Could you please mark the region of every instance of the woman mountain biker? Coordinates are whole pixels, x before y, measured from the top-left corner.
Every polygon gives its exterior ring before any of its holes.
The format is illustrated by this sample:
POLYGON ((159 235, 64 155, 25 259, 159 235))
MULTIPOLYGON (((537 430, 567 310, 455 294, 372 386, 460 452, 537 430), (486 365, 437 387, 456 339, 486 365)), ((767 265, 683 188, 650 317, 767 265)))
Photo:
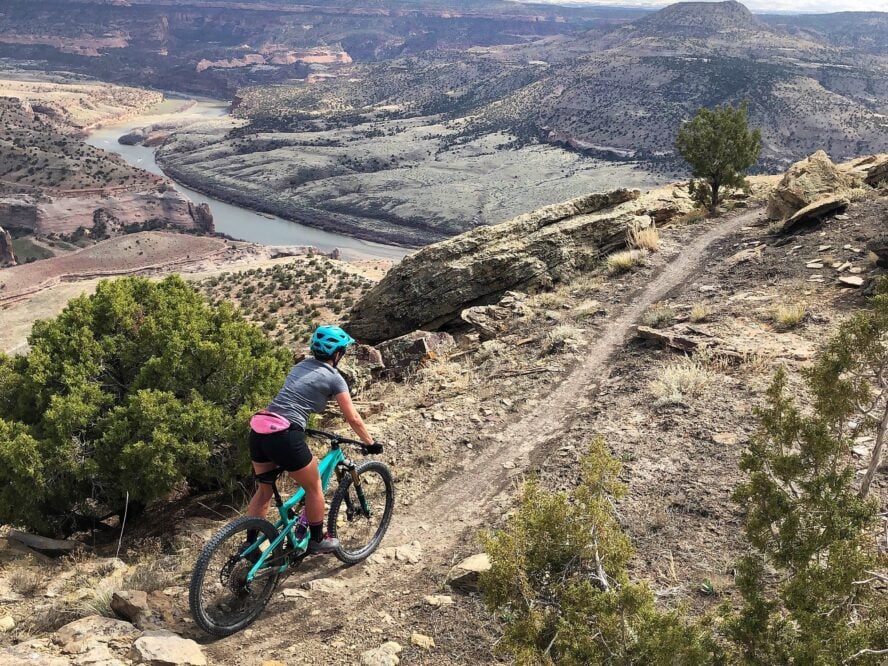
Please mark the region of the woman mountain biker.
MULTIPOLYGON (((293 366, 278 394, 265 410, 258 412, 251 420, 249 442, 252 465, 256 475, 281 467, 305 490, 305 509, 310 531, 307 553, 333 553, 339 548, 339 541, 324 533, 325 502, 317 461, 306 444, 304 432, 310 412, 321 413, 331 397, 335 399, 345 419, 364 444, 368 453, 382 453, 383 447, 370 436, 361 417, 354 406, 347 385, 336 367, 355 340, 338 326, 321 326, 315 330, 310 342, 312 356, 293 366)), ((247 509, 247 515, 265 518, 272 495, 270 484, 260 483, 247 509)), ((251 544, 259 534, 251 530, 246 537, 251 544)))

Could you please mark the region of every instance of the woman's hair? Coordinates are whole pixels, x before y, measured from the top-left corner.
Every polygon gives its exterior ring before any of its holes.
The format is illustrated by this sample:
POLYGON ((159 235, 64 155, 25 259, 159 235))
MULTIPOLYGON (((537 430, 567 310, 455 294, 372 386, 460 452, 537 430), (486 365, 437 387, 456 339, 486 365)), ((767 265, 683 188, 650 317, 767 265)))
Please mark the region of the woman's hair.
POLYGON ((326 354, 320 351, 312 350, 312 354, 315 359, 323 362, 332 361, 333 359, 333 355, 326 354))

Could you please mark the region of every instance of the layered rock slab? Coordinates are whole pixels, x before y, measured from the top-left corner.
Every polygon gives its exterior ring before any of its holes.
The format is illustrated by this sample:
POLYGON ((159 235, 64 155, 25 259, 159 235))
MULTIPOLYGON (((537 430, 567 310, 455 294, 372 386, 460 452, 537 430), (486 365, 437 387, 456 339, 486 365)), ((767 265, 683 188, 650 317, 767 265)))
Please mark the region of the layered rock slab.
POLYGON ((625 245, 628 225, 648 226, 655 215, 640 203, 638 191, 619 189, 605 193, 595 193, 539 209, 498 225, 483 227, 429 246, 405 258, 356 304, 347 327, 355 337, 373 343, 393 338, 415 330, 436 328, 455 318, 464 308, 496 302, 506 291, 533 285, 548 285, 577 269, 590 265, 606 254, 625 245))

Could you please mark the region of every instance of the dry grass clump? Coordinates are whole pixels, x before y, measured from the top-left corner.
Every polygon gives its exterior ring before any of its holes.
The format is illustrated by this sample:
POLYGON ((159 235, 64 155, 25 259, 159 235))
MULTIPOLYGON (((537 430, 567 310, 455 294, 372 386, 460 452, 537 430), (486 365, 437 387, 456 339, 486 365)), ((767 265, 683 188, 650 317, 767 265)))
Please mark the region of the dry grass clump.
POLYGON ((805 318, 807 314, 807 309, 805 303, 797 303, 781 304, 776 307, 772 315, 774 324, 781 330, 788 330, 797 327, 805 318))
POLYGON ((707 218, 708 212, 704 209, 694 209, 694 210, 679 216, 675 220, 676 224, 680 225, 685 224, 694 224, 702 222, 707 218))
POLYGON ((711 314, 711 308, 705 303, 701 302, 697 302, 692 305, 689 316, 691 322, 704 322, 711 314))
POLYGON ((714 379, 714 373, 703 363, 696 359, 686 357, 680 361, 663 364, 656 372, 655 378, 650 382, 649 388, 655 399, 654 407, 659 407, 677 404, 686 404, 689 398, 699 397, 714 379))
POLYGON ((647 310, 642 316, 642 325, 653 328, 663 328, 671 324, 675 317, 675 312, 673 308, 667 305, 657 305, 647 310))
POLYGON ((41 577, 37 568, 30 566, 30 560, 26 565, 15 567, 10 573, 7 579, 10 588, 15 592, 26 597, 31 596, 38 591, 41 585, 41 577))
POLYGON ((585 300, 574 308, 571 313, 574 318, 579 321, 595 316, 600 312, 602 312, 602 308, 600 302, 596 300, 585 300))
POLYGON ((560 288, 550 291, 543 292, 538 294, 533 298, 534 304, 542 308, 552 309, 561 307, 571 299, 569 288, 565 286, 561 286, 560 288))
POLYGON ((583 340, 583 332, 580 328, 567 324, 561 324, 553 328, 546 336, 543 342, 543 351, 548 354, 553 354, 575 349, 579 347, 583 340))
POLYGON ((654 252, 658 251, 660 239, 657 227, 652 224, 650 226, 644 227, 637 225, 630 226, 627 232, 627 241, 630 246, 634 248, 654 252))
POLYGON ((605 265, 607 272, 611 275, 616 275, 627 272, 637 265, 641 263, 648 253, 647 250, 637 249, 621 251, 609 255, 605 261, 605 265))
POLYGON ((92 596, 79 602, 75 607, 74 611, 78 616, 83 617, 94 615, 98 615, 110 618, 118 617, 111 607, 111 602, 113 595, 113 590, 99 588, 94 591, 92 596))

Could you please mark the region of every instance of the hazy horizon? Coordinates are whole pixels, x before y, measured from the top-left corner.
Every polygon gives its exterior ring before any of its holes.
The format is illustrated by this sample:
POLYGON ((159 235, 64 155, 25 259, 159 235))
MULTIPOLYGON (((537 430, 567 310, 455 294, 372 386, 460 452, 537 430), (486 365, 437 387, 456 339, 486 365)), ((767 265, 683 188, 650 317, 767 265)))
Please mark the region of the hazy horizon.
MULTIPOLYGON (((849 11, 885 12, 885 0, 842 0, 834 2, 827 0, 742 0, 742 4, 746 5, 751 11, 761 14, 786 13, 793 14, 829 13, 849 11)), ((660 0, 621 0, 617 1, 597 0, 518 0, 525 2, 535 2, 568 6, 606 6, 651 9, 659 9, 673 3, 660 0)), ((718 2, 723 0, 697 0, 705 2, 718 2)))

